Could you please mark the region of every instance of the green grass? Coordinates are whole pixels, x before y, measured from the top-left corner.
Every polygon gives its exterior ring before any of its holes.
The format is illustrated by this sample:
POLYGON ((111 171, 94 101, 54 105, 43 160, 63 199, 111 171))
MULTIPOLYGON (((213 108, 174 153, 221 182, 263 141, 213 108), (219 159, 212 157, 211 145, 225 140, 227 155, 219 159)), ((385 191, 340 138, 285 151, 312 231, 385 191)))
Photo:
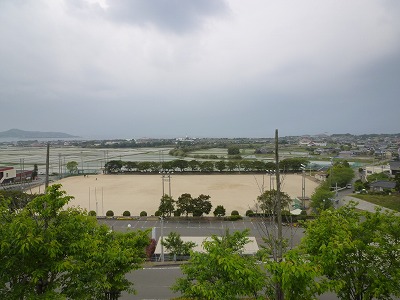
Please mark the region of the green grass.
POLYGON ((400 211, 400 194, 384 195, 375 195, 361 194, 357 194, 355 195, 351 195, 354 197, 383 207, 397 211, 400 211))

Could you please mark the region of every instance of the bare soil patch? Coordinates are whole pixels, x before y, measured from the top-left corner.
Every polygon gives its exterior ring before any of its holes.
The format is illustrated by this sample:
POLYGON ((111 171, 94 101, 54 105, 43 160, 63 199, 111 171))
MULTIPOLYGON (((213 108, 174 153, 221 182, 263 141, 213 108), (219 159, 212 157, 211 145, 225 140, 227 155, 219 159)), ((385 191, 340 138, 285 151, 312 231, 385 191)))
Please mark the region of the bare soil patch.
MULTIPOLYGON (((70 206, 79 206, 88 210, 95 210, 99 216, 104 215, 107 210, 113 210, 116 215, 122 215, 123 211, 128 210, 133 215, 139 215, 141 211, 145 211, 152 216, 158 208, 162 194, 163 184, 161 176, 157 175, 91 175, 87 177, 81 176, 65 178, 57 182, 62 184, 62 189, 75 198, 70 202, 70 206)), ((187 175, 172 174, 171 179, 171 195, 176 201, 182 193, 189 193, 194 197, 204 194, 209 195, 213 206, 212 212, 217 205, 223 205, 228 215, 233 210, 238 210, 240 214, 244 215, 247 209, 254 209, 254 203, 262 188, 269 189, 270 178, 266 175, 187 175)), ((293 198, 301 195, 301 175, 291 175, 282 175, 282 190, 287 193, 293 198)), ((306 195, 310 196, 319 183, 306 179, 306 195)), ((169 182, 164 181, 164 191, 167 195, 169 191, 169 182)), ((39 188, 32 192, 38 192, 39 188)))

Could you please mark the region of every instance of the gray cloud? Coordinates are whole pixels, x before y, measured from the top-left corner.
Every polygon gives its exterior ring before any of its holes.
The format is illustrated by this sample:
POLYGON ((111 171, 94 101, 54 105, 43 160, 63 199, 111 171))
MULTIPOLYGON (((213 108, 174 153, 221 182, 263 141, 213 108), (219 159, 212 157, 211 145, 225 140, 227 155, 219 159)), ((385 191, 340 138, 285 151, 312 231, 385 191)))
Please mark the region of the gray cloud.
POLYGON ((187 1, 72 0, 68 1, 38 0, 16 1, 0 1, 0 110, 2 117, 1 131, 16 127, 27 130, 60 131, 83 136, 130 137, 153 136, 271 136, 278 127, 282 135, 345 132, 356 133, 400 131, 397 120, 400 109, 398 79, 400 75, 400 7, 396 0, 373 1, 365 0, 360 7, 359 2, 346 2, 305 0, 300 5, 288 0, 274 2, 261 0, 187 1))
POLYGON ((227 12, 228 8, 224 0, 187 0, 183 1, 179 0, 159 0, 155 1, 139 0, 113 0, 107 2, 108 7, 105 11, 105 15, 110 17, 117 22, 122 22, 135 25, 144 26, 152 25, 163 31, 170 31, 178 33, 186 33, 197 29, 202 26, 202 22, 209 17, 217 17, 227 12))

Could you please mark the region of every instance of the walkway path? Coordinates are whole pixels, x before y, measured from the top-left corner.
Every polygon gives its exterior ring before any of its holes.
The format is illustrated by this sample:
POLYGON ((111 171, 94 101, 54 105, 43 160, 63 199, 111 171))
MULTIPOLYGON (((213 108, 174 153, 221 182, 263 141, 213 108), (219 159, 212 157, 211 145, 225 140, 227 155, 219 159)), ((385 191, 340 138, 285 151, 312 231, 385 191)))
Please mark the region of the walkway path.
MULTIPOLYGON (((357 202, 358 203, 356 207, 361 210, 371 212, 375 212, 375 209, 379 207, 381 207, 383 211, 390 211, 394 212, 396 211, 386 208, 380 206, 354 197, 349 196, 345 196, 341 199, 340 200, 340 206, 346 205, 347 204, 351 201, 357 202)), ((399 214, 400 214, 400 213, 396 213, 399 214)))

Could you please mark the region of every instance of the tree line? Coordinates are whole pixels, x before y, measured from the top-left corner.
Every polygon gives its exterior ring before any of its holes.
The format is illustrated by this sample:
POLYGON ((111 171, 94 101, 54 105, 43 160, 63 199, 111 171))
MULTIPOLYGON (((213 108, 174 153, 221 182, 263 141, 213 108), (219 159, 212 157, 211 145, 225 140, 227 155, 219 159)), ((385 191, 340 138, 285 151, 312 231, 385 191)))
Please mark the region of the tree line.
MULTIPOLYGON (((142 172, 157 173, 161 171, 166 172, 203 172, 207 173, 214 172, 265 172, 269 171, 273 172, 275 169, 275 163, 271 161, 250 160, 248 159, 238 160, 200 161, 195 159, 191 160, 176 159, 171 161, 162 162, 152 161, 145 161, 139 162, 133 161, 111 160, 105 164, 105 171, 109 174, 125 172, 142 172)), ((310 162, 306 159, 300 158, 287 158, 280 161, 280 167, 282 172, 299 172, 310 162)))

